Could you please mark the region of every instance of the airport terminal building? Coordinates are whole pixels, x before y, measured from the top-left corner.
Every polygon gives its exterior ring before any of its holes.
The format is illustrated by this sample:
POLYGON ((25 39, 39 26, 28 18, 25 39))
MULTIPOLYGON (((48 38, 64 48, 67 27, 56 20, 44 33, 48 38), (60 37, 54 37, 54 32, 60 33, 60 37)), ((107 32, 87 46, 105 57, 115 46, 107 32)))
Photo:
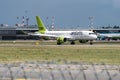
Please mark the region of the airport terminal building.
MULTIPOLYGON (((38 31, 38 29, 37 25, 31 25, 27 26, 0 26, 0 40, 37 40, 41 38, 37 36, 31 36, 24 33, 25 32, 33 32, 38 31)), ((94 32, 99 33, 120 33, 120 28, 118 29, 93 29, 94 32)))
POLYGON ((0 26, 0 40, 15 40, 20 39, 24 40, 29 39, 38 39, 38 37, 36 36, 30 36, 24 33, 24 31, 27 32, 34 32, 38 30, 37 26, 36 25, 32 25, 30 26, 26 27, 28 26, 18 26, 20 27, 16 26, 0 26))

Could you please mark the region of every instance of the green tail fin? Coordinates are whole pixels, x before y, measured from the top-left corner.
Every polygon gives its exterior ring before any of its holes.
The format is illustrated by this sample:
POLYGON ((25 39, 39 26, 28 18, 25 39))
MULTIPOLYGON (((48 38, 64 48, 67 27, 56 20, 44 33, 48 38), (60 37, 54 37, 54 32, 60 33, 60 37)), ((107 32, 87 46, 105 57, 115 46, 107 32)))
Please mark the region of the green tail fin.
POLYGON ((44 24, 39 16, 36 16, 37 25, 40 33, 43 34, 45 33, 46 29, 46 28, 44 24))

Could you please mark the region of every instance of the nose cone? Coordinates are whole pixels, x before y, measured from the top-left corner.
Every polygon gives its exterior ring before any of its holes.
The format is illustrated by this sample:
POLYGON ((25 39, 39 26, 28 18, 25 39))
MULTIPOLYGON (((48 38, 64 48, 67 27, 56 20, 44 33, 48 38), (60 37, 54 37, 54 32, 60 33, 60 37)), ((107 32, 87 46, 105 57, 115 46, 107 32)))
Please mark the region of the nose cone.
POLYGON ((92 35, 93 40, 94 39, 97 39, 97 35, 92 35))

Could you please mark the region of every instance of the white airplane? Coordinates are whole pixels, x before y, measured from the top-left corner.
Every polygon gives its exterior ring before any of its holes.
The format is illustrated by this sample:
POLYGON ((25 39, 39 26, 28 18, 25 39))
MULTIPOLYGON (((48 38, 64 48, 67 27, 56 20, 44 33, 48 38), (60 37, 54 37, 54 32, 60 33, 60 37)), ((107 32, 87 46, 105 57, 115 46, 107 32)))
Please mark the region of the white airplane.
POLYGON ((114 39, 115 40, 120 39, 120 33, 99 33, 98 37, 102 39, 108 39, 109 40, 114 39))
POLYGON ((38 16, 36 16, 37 25, 39 30, 37 32, 33 33, 28 33, 28 35, 36 36, 45 37, 51 37, 56 39, 57 40, 57 44, 59 45, 67 41, 70 41, 72 45, 74 45, 76 40, 79 40, 80 43, 85 43, 89 41, 90 41, 90 44, 93 44, 93 40, 97 39, 97 35, 92 31, 48 31, 42 21, 40 17, 38 16))

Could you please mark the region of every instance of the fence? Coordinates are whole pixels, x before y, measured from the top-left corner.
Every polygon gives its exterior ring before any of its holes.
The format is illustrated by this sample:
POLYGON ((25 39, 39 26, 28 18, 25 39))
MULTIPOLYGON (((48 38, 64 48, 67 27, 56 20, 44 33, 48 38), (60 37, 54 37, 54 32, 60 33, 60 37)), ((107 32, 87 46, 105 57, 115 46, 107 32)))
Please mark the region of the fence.
POLYGON ((118 65, 108 65, 103 63, 99 64, 87 63, 65 63, 67 62, 56 64, 58 63, 52 62, 27 62, 23 63, 1 63, 0 66, 0 80, 120 80, 120 66, 118 65))

